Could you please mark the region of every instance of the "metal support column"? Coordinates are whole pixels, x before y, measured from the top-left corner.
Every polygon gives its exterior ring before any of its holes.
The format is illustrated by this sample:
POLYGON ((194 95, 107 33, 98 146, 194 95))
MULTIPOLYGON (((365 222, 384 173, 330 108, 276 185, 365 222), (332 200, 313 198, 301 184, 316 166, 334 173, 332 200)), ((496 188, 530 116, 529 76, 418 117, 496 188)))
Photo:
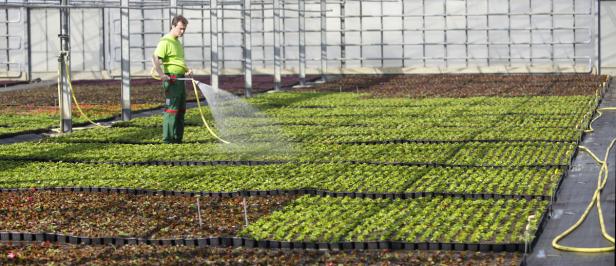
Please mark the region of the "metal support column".
POLYGON ((555 44, 555 40, 554 26, 555 28, 554 19, 554 0, 550 0, 550 19, 551 23, 550 32, 550 42, 551 40, 550 47, 550 59, 552 67, 552 69, 554 69, 556 64, 555 63, 554 59, 555 55, 555 47, 554 42, 555 44))
POLYGON ((280 0, 273 0, 273 31, 274 53, 274 91, 280 91, 281 83, 281 48, 280 44, 281 40, 280 41, 281 33, 280 35, 281 30, 280 19, 280 0))
POLYGON ((102 69, 100 70, 107 70, 107 64, 106 55, 107 53, 105 44, 107 41, 105 34, 106 30, 106 20, 105 9, 101 7, 101 14, 100 12, 101 18, 101 25, 99 34, 100 34, 102 41, 101 39, 100 46, 100 54, 102 62, 101 65, 102 65, 102 69))
POLYGON ((383 5, 383 1, 380 1, 380 45, 381 69, 384 68, 384 56, 385 58, 384 51, 384 14, 383 10, 384 6, 383 5))
POLYGON ((252 47, 251 30, 252 32, 251 23, 251 0, 243 0, 243 6, 242 4, 243 14, 243 49, 244 65, 245 97, 252 97, 252 47))
POLYGON ((511 35, 511 26, 512 28, 511 21, 511 1, 513 0, 508 0, 507 15, 508 13, 508 31, 507 29, 508 35, 508 66, 511 67, 512 65, 512 55, 511 50, 512 52, 512 47, 511 42, 512 44, 511 35))
POLYGON ((225 6, 224 8, 225 3, 224 0, 221 0, 220 6, 221 6, 219 22, 220 22, 220 28, 219 32, 220 36, 219 43, 220 41, 219 53, 219 57, 220 69, 225 69, 225 36, 224 38, 225 32, 225 6))
POLYGON ((26 81, 32 81, 32 76, 31 45, 30 46, 31 38, 31 23, 30 8, 26 7, 21 10, 25 13, 25 24, 24 22, 25 27, 24 31, 25 35, 25 38, 23 38, 23 46, 25 50, 24 57, 24 64, 26 64, 26 81))
MULTIPOLYGON (((70 71, 70 39, 69 34, 70 12, 70 8, 60 8, 60 32, 59 36, 60 42, 60 54, 58 59, 60 71, 59 84, 59 105, 61 117, 60 129, 62 133, 72 132, 72 112, 71 94, 68 79, 69 74, 66 70, 70 71)), ((67 6, 68 4, 68 0, 62 0, 60 5, 67 6)))
POLYGON ((486 58, 487 62, 487 66, 490 66, 491 62, 490 61, 490 36, 490 0, 486 0, 486 37, 487 43, 486 41, 487 56, 486 58))
MULTIPOLYGON (((146 31, 145 26, 145 19, 146 15, 144 9, 141 9, 140 12, 141 16, 141 20, 139 21, 141 30, 141 35, 140 33, 141 38, 141 42, 144 46, 146 44, 145 31, 146 31)), ((147 69, 146 65, 147 59, 149 57, 146 53, 146 49, 141 49, 142 57, 144 59, 142 63, 142 69, 147 69)), ((122 28, 126 25, 122 24, 122 28)), ((124 1, 122 1, 122 4, 124 4, 124 1)), ((124 5, 121 6, 125 7, 124 5)), ((120 30, 123 31, 123 29, 120 30)), ((129 13, 131 12, 126 12, 129 13)))
POLYGON ((402 43, 401 47, 402 51, 401 65, 404 69, 406 66, 406 53, 405 49, 406 45, 405 46, 406 41, 405 34, 405 4, 404 4, 406 0, 401 0, 401 31, 402 43))
POLYGON ((572 43, 573 51, 573 65, 576 66, 577 64, 576 60, 577 56, 577 49, 576 45, 577 41, 576 26, 577 25, 576 20, 576 0, 572 0, 572 5, 573 13, 572 11, 573 21, 573 45, 572 43))
POLYGON ((177 0, 169 0, 169 12, 170 20, 177 15, 177 0))
POLYGON ((280 2, 281 8, 281 16, 280 20, 281 22, 280 26, 281 34, 281 59, 282 69, 286 69, 287 67, 287 62, 286 57, 287 59, 286 44, 286 18, 285 1, 283 0, 280 2))
POLYGON ((359 0, 359 21, 360 25, 359 34, 359 44, 360 52, 359 56, 360 60, 360 67, 362 67, 364 66, 364 62, 363 57, 364 59, 363 52, 363 0, 359 0))
POLYGON ((320 16, 321 35, 321 81, 325 82, 326 80, 327 64, 327 33, 326 31, 327 27, 326 22, 327 24, 326 15, 326 0, 321 0, 320 3, 321 18, 320 16))
POLYGON ((533 50, 533 25, 532 14, 533 10, 532 5, 532 0, 529 0, 529 8, 528 12, 529 18, 529 40, 530 38, 529 45, 529 50, 530 66, 534 66, 533 53, 534 55, 533 50))
POLYGON ((127 121, 131 119, 130 80, 131 79, 130 72, 130 25, 129 21, 130 17, 129 14, 130 10, 128 8, 129 4, 129 0, 122 0, 121 5, 122 5, 120 18, 121 28, 121 73, 122 79, 121 90, 122 120, 127 121))
POLYGON ((210 37, 211 49, 211 87, 215 90, 219 88, 219 77, 218 42, 218 7, 217 0, 210 0, 210 31, 211 33, 210 37))
POLYGON ((341 68, 345 68, 346 66, 346 44, 345 40, 346 26, 346 21, 345 17, 346 12, 345 8, 346 4, 346 1, 341 1, 340 4, 340 50, 341 64, 341 68))
POLYGON ((6 59, 6 66, 7 72, 11 72, 11 67, 10 60, 11 62, 10 51, 10 37, 11 39, 10 30, 10 26, 9 9, 5 7, 4 12, 4 17, 6 20, 6 24, 4 28, 4 32, 3 34, 5 39, 6 45, 5 55, 6 59))
POLYGON ((444 60, 445 66, 447 69, 448 65, 448 48, 447 41, 448 43, 447 36, 447 0, 444 0, 443 3, 443 20, 444 26, 443 31, 444 43, 443 41, 444 55, 444 60))
POLYGON ((299 71, 300 85, 305 87, 306 79, 306 58, 305 35, 306 32, 305 27, 305 1, 300 0, 298 3, 298 8, 299 12, 298 16, 299 36, 299 71))
POLYGON ((422 53, 423 67, 425 67, 427 66, 426 57, 426 44, 425 46, 426 40, 426 0, 422 0, 422 44, 423 42, 422 49, 422 53))
POLYGON ((600 0, 596 0, 597 10, 596 20, 597 30, 597 74, 601 76, 602 58, 601 60, 602 53, 601 48, 601 4, 600 0))
POLYGON ((465 65, 468 69, 469 65, 469 56, 470 58, 469 51, 469 30, 468 17, 469 19, 468 12, 468 0, 465 0, 465 8, 464 6, 465 12, 465 54, 466 56, 465 61, 465 65))

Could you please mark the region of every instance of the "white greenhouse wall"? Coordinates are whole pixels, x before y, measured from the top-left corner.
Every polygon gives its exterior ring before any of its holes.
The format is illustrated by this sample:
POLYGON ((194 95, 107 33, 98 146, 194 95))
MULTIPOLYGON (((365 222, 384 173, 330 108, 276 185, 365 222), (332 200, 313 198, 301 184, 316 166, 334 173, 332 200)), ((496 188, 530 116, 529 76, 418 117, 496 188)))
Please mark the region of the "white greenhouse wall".
POLYGON ((616 1, 603 1, 601 7, 601 46, 602 70, 605 74, 616 75, 616 1))
MULTIPOLYGON (((575 71, 587 71, 590 58, 596 50, 590 41, 594 17, 582 14, 590 13, 593 0, 406 0, 395 2, 369 2, 347 1, 345 7, 344 40, 341 33, 340 4, 327 4, 327 58, 328 72, 337 73, 345 69, 349 72, 361 72, 388 69, 405 69, 435 72, 449 67, 454 72, 483 71, 490 68, 516 68, 532 71, 528 66, 554 66, 551 71, 558 71, 561 66, 576 66, 575 71), (346 61, 339 60, 344 49, 346 61), (422 19, 421 14, 437 15, 422 19), (402 14, 415 16, 399 17, 388 17, 402 14), (494 30, 496 27, 513 30, 494 30), (542 14, 528 15, 528 11, 542 14), (491 13, 490 17, 478 15, 491 13), (527 28, 542 28, 533 31, 527 28)), ((29 66, 34 77, 54 77, 57 69, 59 18, 57 9, 30 8, 30 41, 25 26, 26 8, 0 8, 0 77, 15 76, 15 73, 27 73, 29 66), (30 51, 30 64, 28 67, 28 44, 30 51), (5 23, 16 20, 21 23, 5 23)), ((71 9, 71 52, 72 70, 77 77, 109 77, 118 75, 120 63, 120 26, 118 9, 71 9)), ((146 75, 150 67, 149 59, 159 38, 169 27, 169 10, 143 10, 131 9, 131 70, 133 74, 146 75)), ((205 74, 209 73, 210 42, 209 35, 209 12, 197 10, 178 11, 189 18, 189 28, 183 40, 190 66, 205 74)), ((242 41, 240 11, 228 10, 218 15, 222 18, 219 24, 223 73, 241 73, 242 61, 242 41)), ((616 72, 616 38, 616 1, 601 1, 602 58, 603 71, 616 72)), ((284 11, 283 68, 285 73, 297 73, 299 68, 298 27, 297 11, 284 11)), ((271 73, 274 58, 272 32, 256 33, 252 33, 254 73, 271 73)), ((318 73, 321 41, 319 13, 308 12, 306 20, 306 44, 308 73, 318 73)), ((272 10, 253 11, 252 31, 273 31, 272 10)), ((305 5, 307 10, 318 11, 321 6, 312 2, 305 5)), ((284 7, 297 9, 297 3, 287 3, 284 7)), ((262 4, 253 4, 252 9, 259 9, 262 4)), ((239 5, 227 6, 239 10, 239 5)))

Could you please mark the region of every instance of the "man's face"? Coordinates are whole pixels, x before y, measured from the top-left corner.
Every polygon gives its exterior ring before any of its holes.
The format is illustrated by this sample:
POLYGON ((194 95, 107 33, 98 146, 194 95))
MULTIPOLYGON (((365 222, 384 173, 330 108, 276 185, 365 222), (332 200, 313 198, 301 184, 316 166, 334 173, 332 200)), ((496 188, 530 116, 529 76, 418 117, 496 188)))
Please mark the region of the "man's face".
POLYGON ((176 37, 182 37, 185 31, 186 27, 182 21, 178 21, 176 25, 172 27, 171 32, 171 34, 175 36, 176 37))

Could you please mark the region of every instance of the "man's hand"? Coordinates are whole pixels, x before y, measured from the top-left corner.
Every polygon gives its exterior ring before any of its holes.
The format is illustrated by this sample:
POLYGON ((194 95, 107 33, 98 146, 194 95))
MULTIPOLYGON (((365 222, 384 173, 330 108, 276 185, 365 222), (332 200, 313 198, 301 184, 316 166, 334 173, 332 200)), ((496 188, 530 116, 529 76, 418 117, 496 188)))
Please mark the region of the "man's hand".
POLYGON ((167 81, 171 79, 168 75, 164 74, 161 76, 160 77, 162 81, 167 81))
POLYGON ((192 78, 193 74, 192 69, 188 69, 188 70, 185 74, 186 77, 191 78, 192 78))

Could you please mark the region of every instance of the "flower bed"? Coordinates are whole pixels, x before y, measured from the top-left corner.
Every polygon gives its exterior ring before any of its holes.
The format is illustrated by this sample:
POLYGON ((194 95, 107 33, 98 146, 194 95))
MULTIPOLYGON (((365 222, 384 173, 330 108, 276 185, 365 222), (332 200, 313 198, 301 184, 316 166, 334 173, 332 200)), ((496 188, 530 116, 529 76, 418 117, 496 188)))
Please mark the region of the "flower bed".
POLYGON ((251 166, 134 166, 28 162, 19 163, 4 161, 0 161, 0 186, 4 188, 55 187, 61 186, 72 187, 113 187, 155 189, 182 191, 206 191, 210 192, 223 191, 285 191, 307 189, 318 189, 335 192, 394 193, 433 192, 437 193, 518 195, 551 196, 555 185, 563 172, 561 168, 543 169, 528 168, 524 169, 506 169, 447 167, 348 164, 283 164, 251 166))
POLYGON ((358 75, 350 75, 344 76, 337 80, 311 88, 303 89, 303 91, 368 92, 376 97, 463 97, 486 96, 530 96, 549 95, 556 96, 579 95, 593 95, 598 87, 608 77, 585 74, 539 75, 504 75, 482 74, 464 74, 450 75, 435 74, 431 75, 386 75, 380 76, 358 75))
MULTIPOLYGON (((199 225, 196 197, 180 196, 136 195, 113 193, 80 193, 41 191, 30 191, 28 192, 10 192, 0 193, 0 205, 5 206, 0 211, 0 231, 39 232, 53 232, 84 237, 124 237, 147 238, 174 238, 181 237, 190 238, 214 236, 235 236, 244 226, 242 198, 225 198, 199 197, 202 220, 202 226, 199 225)), ((291 196, 272 196, 268 197, 247 197, 248 220, 252 222, 280 207, 294 198, 291 196)))
MULTIPOLYGON (((526 217, 542 212, 547 205, 547 201, 503 200, 468 200, 437 197, 408 200, 364 199, 313 197, 303 196, 285 208, 252 224, 242 231, 241 235, 248 236, 258 239, 271 239, 285 241, 340 242, 391 240, 408 242, 457 243, 523 243, 524 231, 527 224, 526 217)), ((538 218, 530 224, 531 228, 538 228, 538 218)))
POLYGON ((307 250, 276 250, 232 248, 200 248, 181 246, 173 246, 165 247, 146 245, 132 245, 116 247, 110 246, 91 246, 36 244, 23 246, 11 246, 0 243, 0 263, 39 264, 58 264, 127 265, 131 264, 148 265, 186 264, 191 265, 218 264, 223 265, 330 265, 385 264, 402 265, 406 264, 423 265, 433 264, 454 265, 519 265, 521 261, 521 255, 517 253, 505 253, 422 251, 392 251, 388 250, 378 251, 329 251, 307 250))
MULTIPOLYGON (((32 132, 44 132, 58 125, 60 120, 57 100, 57 85, 4 92, 0 92, 0 121, 10 121, 10 123, 0 122, 0 137, 5 137, 32 132)), ((73 82, 76 97, 85 114, 93 120, 109 119, 120 115, 121 111, 120 101, 121 93, 119 80, 82 80, 73 82)), ((131 83, 131 107, 133 111, 139 111, 162 107, 164 100, 164 96, 160 81, 152 79, 133 79, 131 83)), ((244 91, 243 76, 221 76, 220 81, 221 88, 229 91, 234 94, 243 95, 244 91)), ((267 76, 253 76, 253 93, 264 92, 273 88, 273 77, 267 76)), ((283 78, 283 87, 289 87, 300 82, 297 77, 288 76, 283 78)), ((187 101, 196 101, 192 86, 188 82, 186 87, 187 101)), ((86 121, 73 106, 73 122, 77 124, 86 122, 86 121)), ((209 84, 209 77, 195 77, 201 81, 209 84)), ((309 77, 310 80, 317 77, 309 77)))
MULTIPOLYGON (((117 123, 113 128, 95 129, 41 141, 0 146, 0 188, 46 188, 71 186, 73 198, 89 191, 100 191, 91 187, 114 187, 105 191, 124 192, 110 198, 123 200, 132 193, 160 190, 165 194, 192 193, 229 197, 234 205, 241 196, 282 197, 299 194, 299 199, 291 200, 283 207, 250 220, 250 226, 240 231, 212 231, 209 235, 226 234, 227 238, 207 238, 200 241, 176 240, 171 243, 204 246, 210 245, 313 249, 464 249, 489 251, 522 250, 526 240, 530 241, 540 233, 547 209, 568 167, 599 100, 595 95, 600 78, 589 76, 542 76, 491 77, 461 75, 434 80, 436 94, 430 94, 421 81, 408 81, 406 77, 390 77, 380 83, 392 85, 390 97, 415 90, 417 96, 465 96, 461 98, 372 98, 368 94, 346 93, 281 93, 261 95, 248 100, 273 119, 226 117, 241 131, 230 136, 243 139, 250 149, 238 149, 215 142, 201 125, 197 109, 188 111, 185 144, 173 145, 159 144, 161 116, 117 123), (285 152, 271 152, 272 143, 267 134, 278 125, 292 148, 285 152), (530 239, 524 239, 524 229, 531 214, 530 239), (476 95, 513 96, 519 94, 524 97, 466 97, 476 95), (452 90, 452 94, 438 94, 441 87, 452 90), (457 82, 460 88, 456 90, 449 85, 457 82), (481 82, 473 91, 470 84, 481 82)), ((189 206, 195 198, 187 198, 185 206, 174 205, 185 201, 169 202, 163 199, 153 201, 168 209, 184 210, 184 216, 194 212, 189 206)), ((91 225, 103 223, 101 232, 130 236, 143 234, 137 229, 131 229, 130 234, 120 234, 108 223, 94 219, 91 225)), ((126 214, 139 221, 140 206, 128 205, 126 214)), ((37 224, 14 218, 22 227, 8 230, 24 230, 37 224)), ((179 225, 173 234, 200 235, 179 225)), ((50 237, 63 242, 57 234, 68 232, 51 228, 50 237)), ((81 213, 83 208, 76 205, 68 212, 81 213)), ((366 92, 377 91, 379 86, 368 86, 366 92)), ((157 224, 165 226, 165 214, 157 224)), ((145 212, 142 217, 159 217, 145 212)), ((233 213, 225 219, 236 219, 237 215, 233 213)), ((66 228, 77 230, 66 222, 66 228)), ((205 117, 213 122, 208 111, 205 117)))

